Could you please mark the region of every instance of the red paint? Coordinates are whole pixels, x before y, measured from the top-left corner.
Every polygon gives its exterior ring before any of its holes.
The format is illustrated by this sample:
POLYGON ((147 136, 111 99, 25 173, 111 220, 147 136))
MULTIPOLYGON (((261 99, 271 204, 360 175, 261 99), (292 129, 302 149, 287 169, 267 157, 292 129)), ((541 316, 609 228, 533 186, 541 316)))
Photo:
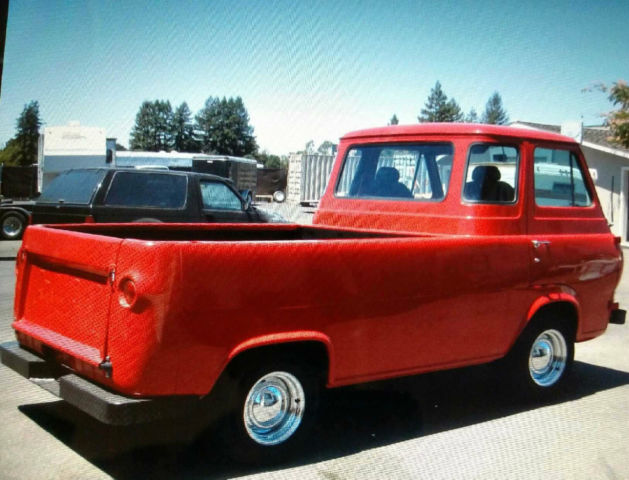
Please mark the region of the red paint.
MULTIPOLYGON (((335 386, 485 362, 504 356, 531 317, 542 307, 552 302, 569 302, 579 312, 577 340, 591 339, 605 330, 622 263, 620 250, 608 228, 595 195, 591 207, 577 208, 537 207, 533 197, 533 149, 537 146, 569 149, 585 162, 576 142, 558 135, 503 127, 453 124, 380 128, 347 134, 340 143, 339 156, 312 228, 281 224, 205 224, 38 226, 28 227, 17 265, 14 327, 21 342, 36 350, 51 346, 62 360, 86 376, 123 393, 135 395, 207 394, 231 358, 249 349, 280 343, 318 341, 329 355, 328 385, 335 386), (336 198, 334 190, 344 157, 351 145, 447 141, 454 145, 453 169, 447 196, 442 202, 426 202, 336 198), (461 197, 468 146, 480 142, 501 142, 517 146, 520 153, 520 174, 515 205, 465 203, 461 197), (96 367, 107 355, 114 366, 111 380, 96 367), (534 248, 533 240, 552 243, 534 248), (229 240, 229 236, 245 237, 239 241, 229 240)), ((594 193, 590 178, 585 180, 594 193)))

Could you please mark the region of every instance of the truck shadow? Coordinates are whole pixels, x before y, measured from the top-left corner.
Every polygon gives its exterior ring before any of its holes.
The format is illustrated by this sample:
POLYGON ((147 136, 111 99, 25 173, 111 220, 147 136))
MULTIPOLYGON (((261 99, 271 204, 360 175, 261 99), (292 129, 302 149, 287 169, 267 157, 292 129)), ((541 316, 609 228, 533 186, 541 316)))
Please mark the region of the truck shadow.
MULTIPOLYGON (((525 402, 500 390, 501 381, 492 365, 487 365, 332 390, 323 399, 319 420, 307 447, 297 453, 293 462, 271 468, 276 469, 299 466, 341 457, 365 450, 505 417, 541 407, 575 400, 595 393, 629 384, 629 373, 575 361, 573 376, 563 391, 546 403, 525 402)), ((218 446, 212 444, 210 429, 205 441, 192 441, 181 431, 188 431, 183 421, 120 428, 105 426, 60 401, 43 404, 22 405, 19 409, 51 434, 114 478, 132 479, 149 476, 153 478, 229 478, 270 469, 239 465, 221 455, 218 446)))

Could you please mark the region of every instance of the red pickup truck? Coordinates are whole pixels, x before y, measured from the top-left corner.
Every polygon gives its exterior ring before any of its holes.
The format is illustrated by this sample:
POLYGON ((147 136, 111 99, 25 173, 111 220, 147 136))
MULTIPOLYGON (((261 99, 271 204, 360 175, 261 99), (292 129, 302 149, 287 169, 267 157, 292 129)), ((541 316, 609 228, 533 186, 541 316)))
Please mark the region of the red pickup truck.
POLYGON ((496 126, 460 124, 428 124, 371 129, 350 133, 341 139, 338 157, 312 226, 289 224, 95 224, 28 227, 18 256, 14 313, 17 342, 2 345, 2 362, 103 422, 126 424, 189 411, 191 405, 222 409, 227 442, 249 459, 272 458, 285 452, 306 436, 322 389, 500 360, 509 370, 507 378, 528 395, 547 395, 561 386, 573 363, 574 343, 600 336, 610 323, 624 323, 624 313, 613 298, 623 268, 619 239, 611 236, 578 144, 565 136, 496 126))

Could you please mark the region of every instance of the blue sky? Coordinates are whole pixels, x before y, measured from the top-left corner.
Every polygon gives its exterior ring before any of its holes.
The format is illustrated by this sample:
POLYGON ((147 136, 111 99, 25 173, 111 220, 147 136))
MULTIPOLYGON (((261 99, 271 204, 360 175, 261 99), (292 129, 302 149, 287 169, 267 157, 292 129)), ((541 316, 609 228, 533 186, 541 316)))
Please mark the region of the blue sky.
POLYGON ((557 124, 582 118, 586 125, 601 123, 600 114, 612 108, 602 92, 582 93, 590 83, 629 80, 629 35, 626 28, 629 15, 629 1, 571 1, 567 2, 503 1, 496 2, 434 1, 200 1, 196 2, 32 1, 10 1, 0 108, 0 146, 15 134, 15 122, 25 103, 38 99, 42 118, 50 126, 79 120, 83 125, 104 127, 125 146, 142 100, 167 99, 175 106, 186 100, 194 113, 200 109, 208 96, 242 96, 260 147, 279 155, 302 148, 307 141, 337 140, 347 131, 386 124, 395 112, 402 123, 414 123, 437 79, 448 96, 456 99, 466 113, 474 107, 480 115, 490 94, 498 90, 511 119, 557 124))

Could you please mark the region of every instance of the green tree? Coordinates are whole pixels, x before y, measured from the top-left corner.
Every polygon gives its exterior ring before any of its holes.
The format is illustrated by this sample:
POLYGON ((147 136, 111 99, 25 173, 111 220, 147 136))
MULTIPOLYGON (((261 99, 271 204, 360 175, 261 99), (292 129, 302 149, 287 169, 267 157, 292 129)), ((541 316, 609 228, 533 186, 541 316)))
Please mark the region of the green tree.
POLYGON ((42 123, 39 114, 39 105, 37 101, 32 101, 23 107, 24 108, 17 120, 16 125, 17 131, 15 137, 15 160, 17 165, 26 166, 37 163, 38 142, 39 136, 39 129, 42 123))
POLYGON ((504 110, 501 97, 498 92, 494 92, 487 102, 486 105, 485 110, 482 116, 482 123, 501 125, 508 123, 509 119, 506 111, 504 110))
POLYGON ((172 139, 173 149, 180 152, 195 152, 199 150, 199 146, 194 137, 194 126, 192 120, 192 114, 186 102, 184 102, 176 108, 173 115, 172 128, 172 139))
POLYGON ((626 148, 629 148, 629 85, 621 80, 613 84, 609 89, 602 90, 610 92, 608 98, 614 106, 618 106, 618 109, 611 112, 606 115, 606 122, 610 127, 612 135, 610 140, 626 148))
POLYGON ((204 108, 196 115, 196 129, 199 133, 199 139, 201 150, 205 153, 211 153, 240 156, 255 154, 258 148, 253 132, 253 128, 249 123, 249 116, 241 97, 231 98, 218 98, 210 97, 206 100, 204 108))
POLYGON ((479 120, 478 115, 475 109, 473 107, 467 115, 466 114, 465 121, 467 123, 478 123, 479 120))
POLYGON ((397 125, 399 124, 399 120, 396 114, 393 114, 393 115, 390 120, 388 124, 389 125, 397 125))
POLYGON ((18 152, 19 148, 14 137, 7 142, 5 146, 0 152, 0 165, 11 166, 18 166, 18 152))
POLYGON ((282 162, 280 157, 276 155, 270 154, 265 150, 261 152, 256 153, 253 157, 255 159, 260 163, 261 163, 267 168, 282 168, 282 162))
POLYGON ((304 149, 303 153, 310 155, 314 154, 315 153, 315 149, 314 145, 315 145, 313 140, 309 140, 305 145, 305 149, 304 149))
POLYGON ((464 116, 459 105, 453 98, 449 100, 447 96, 443 91, 440 83, 438 80, 432 89, 423 109, 421 110, 421 114, 418 118, 419 122, 463 122, 464 116))
POLYGON ((335 150, 336 144, 328 140, 325 140, 325 141, 321 143, 317 149, 317 153, 321 155, 331 155, 334 150, 335 150))
POLYGON ((130 136, 130 150, 156 151, 170 151, 173 144, 172 134, 173 128, 173 113, 170 101, 156 100, 152 102, 148 101, 143 102, 136 116, 136 120, 130 136))

